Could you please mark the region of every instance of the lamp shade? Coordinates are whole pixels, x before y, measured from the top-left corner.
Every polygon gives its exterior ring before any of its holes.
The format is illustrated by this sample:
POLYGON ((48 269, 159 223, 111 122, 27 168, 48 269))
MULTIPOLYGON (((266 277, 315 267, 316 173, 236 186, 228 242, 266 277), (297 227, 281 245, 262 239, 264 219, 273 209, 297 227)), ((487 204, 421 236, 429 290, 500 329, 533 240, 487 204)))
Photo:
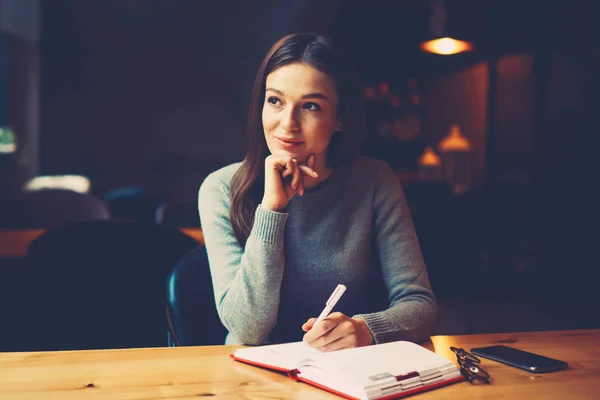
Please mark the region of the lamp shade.
POLYGON ((445 55, 451 55, 460 53, 470 51, 474 49, 474 45, 470 42, 460 40, 447 37, 443 37, 423 42, 422 42, 420 46, 423 51, 429 52, 434 54, 445 55))
POLYGON ((439 148, 441 152, 467 152, 471 151, 472 147, 470 143, 466 137, 462 136, 459 125, 452 125, 449 133, 439 144, 439 148))
POLYGON ((419 178, 422 180, 436 180, 440 179, 441 161, 440 157, 436 154, 431 147, 427 147, 419 159, 419 178))
POLYGON ((468 139, 461 134, 460 129, 458 125, 452 125, 449 134, 441 140, 438 146, 440 151, 442 162, 442 168, 444 179, 447 183, 451 185, 455 194, 459 194, 468 190, 471 184, 472 170, 472 156, 471 154, 472 146, 468 139))

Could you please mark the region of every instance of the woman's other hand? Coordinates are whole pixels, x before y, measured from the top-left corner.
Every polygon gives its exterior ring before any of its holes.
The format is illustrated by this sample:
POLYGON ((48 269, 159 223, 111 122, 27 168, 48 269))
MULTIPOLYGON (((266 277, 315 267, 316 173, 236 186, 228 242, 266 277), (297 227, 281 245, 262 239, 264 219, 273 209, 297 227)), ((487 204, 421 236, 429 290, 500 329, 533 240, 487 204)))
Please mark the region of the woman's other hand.
POLYGON ((351 318, 339 312, 334 312, 313 328, 316 318, 309 319, 301 328, 306 332, 303 339, 310 347, 319 349, 321 351, 330 351, 369 345, 373 343, 373 337, 364 320, 357 318, 351 318))

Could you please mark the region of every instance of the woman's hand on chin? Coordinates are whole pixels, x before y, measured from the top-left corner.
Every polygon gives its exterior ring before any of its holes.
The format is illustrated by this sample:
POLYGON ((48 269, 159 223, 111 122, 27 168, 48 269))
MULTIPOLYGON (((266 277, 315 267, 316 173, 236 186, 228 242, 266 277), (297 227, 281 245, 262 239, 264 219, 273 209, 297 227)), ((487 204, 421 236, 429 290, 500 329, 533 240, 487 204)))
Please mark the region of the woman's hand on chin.
POLYGON ((293 196, 297 194, 304 195, 304 177, 318 178, 318 175, 314 169, 314 157, 311 153, 305 163, 301 163, 296 159, 290 156, 269 155, 265 160, 265 182, 264 195, 261 203, 261 207, 273 211, 282 212, 286 207, 293 196))

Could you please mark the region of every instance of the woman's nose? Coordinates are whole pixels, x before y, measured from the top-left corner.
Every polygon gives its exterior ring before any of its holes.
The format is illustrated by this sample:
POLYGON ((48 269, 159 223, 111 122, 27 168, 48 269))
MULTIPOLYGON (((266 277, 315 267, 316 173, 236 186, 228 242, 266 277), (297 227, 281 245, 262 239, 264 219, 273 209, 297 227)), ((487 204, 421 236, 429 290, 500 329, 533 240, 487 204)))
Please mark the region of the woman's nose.
POLYGON ((281 125, 287 132, 294 132, 299 130, 300 126, 296 113, 296 110, 292 107, 290 107, 286 110, 285 110, 282 116, 281 125))

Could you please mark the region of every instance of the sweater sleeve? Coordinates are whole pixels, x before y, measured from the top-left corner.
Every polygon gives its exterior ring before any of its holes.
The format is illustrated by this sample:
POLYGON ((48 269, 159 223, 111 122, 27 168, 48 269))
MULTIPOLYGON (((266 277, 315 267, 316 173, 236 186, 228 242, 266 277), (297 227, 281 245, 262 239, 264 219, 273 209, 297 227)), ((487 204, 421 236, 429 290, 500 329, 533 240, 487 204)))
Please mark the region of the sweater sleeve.
POLYGON ((251 345, 264 344, 277 321, 280 295, 280 290, 284 267, 284 229, 288 214, 269 211, 258 206, 252 230, 244 248, 240 246, 235 237, 229 218, 229 185, 221 180, 213 174, 206 178, 199 191, 198 206, 211 273, 217 310, 224 326, 237 339, 245 344, 251 345))
POLYGON ((373 233, 384 280, 388 290, 390 304, 389 308, 383 311, 355 316, 363 319, 372 333, 376 343, 404 340, 419 342, 427 339, 435 327, 437 319, 438 308, 436 299, 432 291, 410 213, 399 181, 389 166, 385 163, 379 174, 374 196, 373 233))

